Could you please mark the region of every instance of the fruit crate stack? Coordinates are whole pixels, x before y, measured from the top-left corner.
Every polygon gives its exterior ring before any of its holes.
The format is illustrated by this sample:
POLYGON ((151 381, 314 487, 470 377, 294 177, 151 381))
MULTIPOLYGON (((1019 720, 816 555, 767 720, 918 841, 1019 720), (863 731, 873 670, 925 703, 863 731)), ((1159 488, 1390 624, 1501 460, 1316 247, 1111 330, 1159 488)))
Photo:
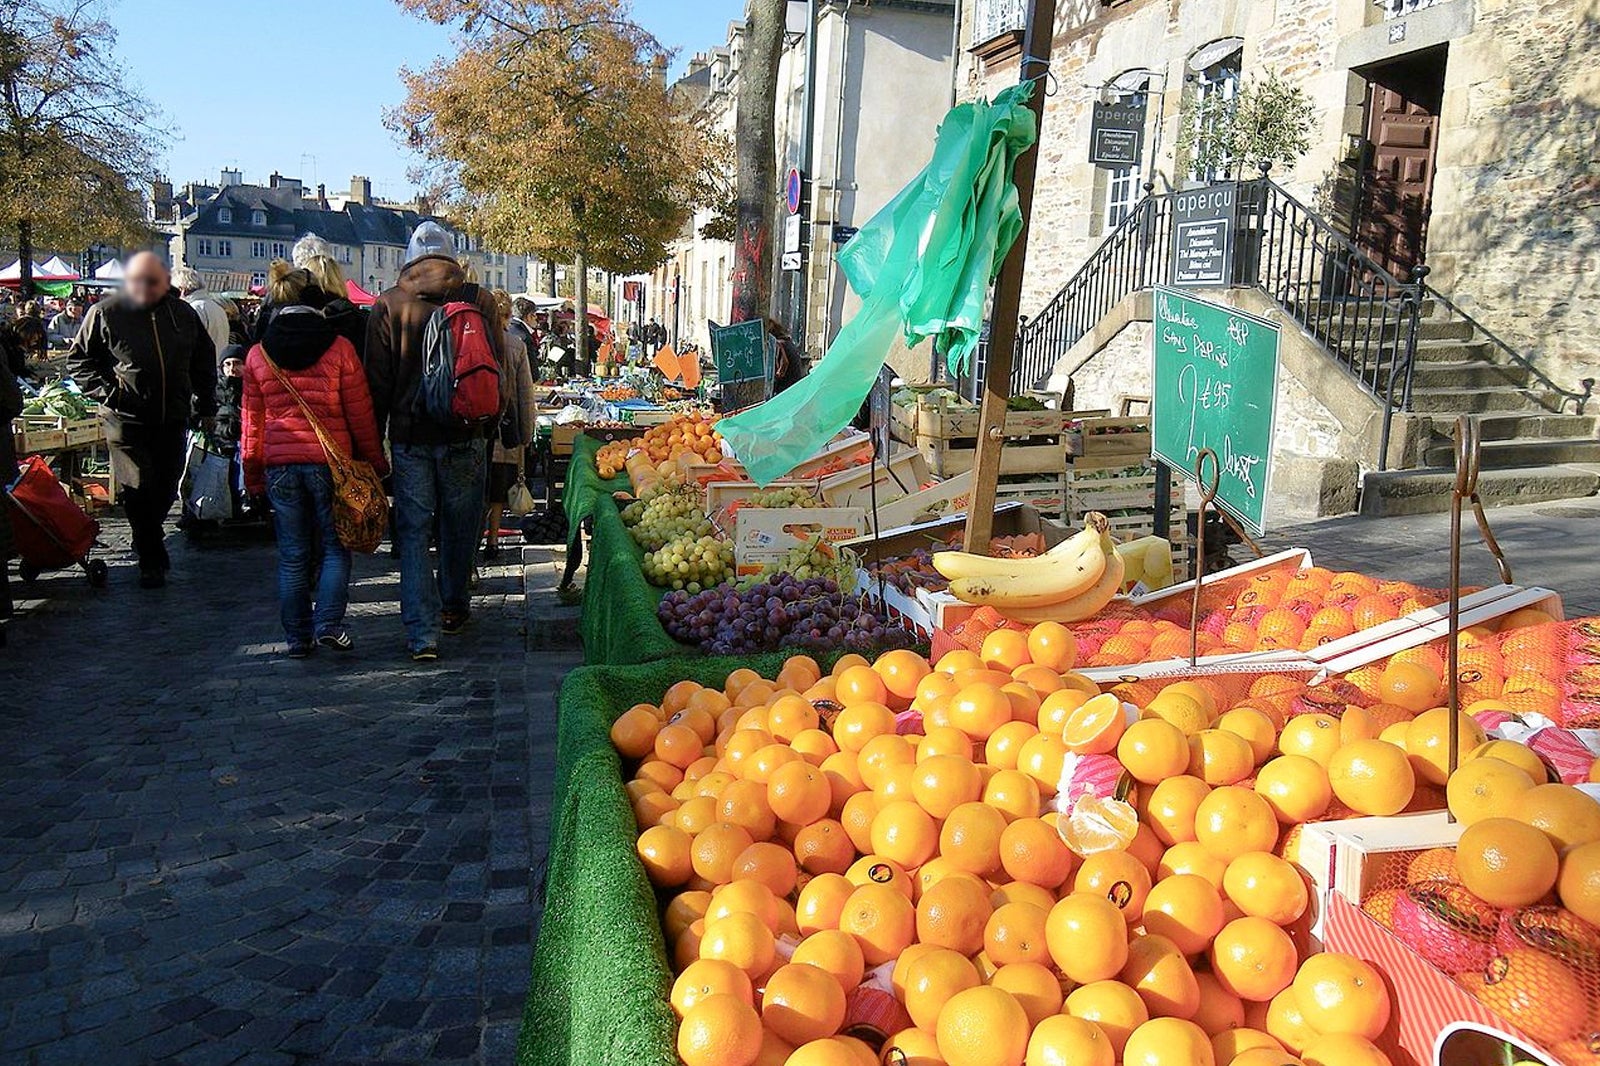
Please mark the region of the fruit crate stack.
MULTIPOLYGON (((896 407, 896 431, 920 451, 934 475, 945 479, 975 468, 980 416, 977 406, 951 403, 939 398, 919 397, 916 407, 896 407), (909 420, 914 414, 916 431, 912 435, 909 420)), ((1066 471, 1068 454, 1068 425, 1084 416, 1084 412, 1038 411, 1008 411, 1004 424, 1005 446, 1001 454, 1001 475, 1042 475, 1038 480, 1058 478, 1066 471)))
MULTIPOLYGON (((1156 465, 1147 459, 1129 466, 1097 467, 1075 463, 1065 478, 1065 522, 1076 527, 1090 511, 1107 515, 1114 536, 1119 542, 1155 534, 1155 492, 1158 474, 1156 465)), ((1186 575, 1190 572, 1186 506, 1183 482, 1168 470, 1170 507, 1166 536, 1172 541, 1175 573, 1186 575)))

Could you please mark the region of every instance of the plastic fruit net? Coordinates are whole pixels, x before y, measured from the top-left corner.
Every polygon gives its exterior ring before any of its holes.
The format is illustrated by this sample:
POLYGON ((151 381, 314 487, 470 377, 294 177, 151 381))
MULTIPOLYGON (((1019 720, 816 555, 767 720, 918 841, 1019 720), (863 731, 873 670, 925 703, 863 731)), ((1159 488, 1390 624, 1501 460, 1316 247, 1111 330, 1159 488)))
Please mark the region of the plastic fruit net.
POLYGON ((1461 881, 1456 849, 1444 847, 1369 855, 1361 911, 1500 1018, 1528 1036, 1566 1066, 1591 1066, 1600 1060, 1600 930, 1564 907, 1553 895, 1535 905, 1510 909, 1493 906, 1468 890, 1461 881))

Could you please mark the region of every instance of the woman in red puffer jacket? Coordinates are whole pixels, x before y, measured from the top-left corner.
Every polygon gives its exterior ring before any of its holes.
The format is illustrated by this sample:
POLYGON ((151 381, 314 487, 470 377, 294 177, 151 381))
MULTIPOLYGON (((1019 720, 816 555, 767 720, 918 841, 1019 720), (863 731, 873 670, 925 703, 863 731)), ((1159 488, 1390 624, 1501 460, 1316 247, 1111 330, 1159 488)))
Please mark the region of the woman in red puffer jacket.
POLYGON ((278 547, 280 611, 291 658, 304 658, 316 645, 347 652, 354 644, 345 626, 351 555, 335 536, 332 508, 335 489, 323 446, 299 400, 303 400, 329 437, 347 454, 372 464, 381 476, 387 472, 365 373, 353 347, 319 311, 298 302, 303 271, 289 271, 274 263, 273 298, 283 303, 260 342, 249 353, 245 364, 240 452, 247 492, 267 495, 272 505, 278 547))

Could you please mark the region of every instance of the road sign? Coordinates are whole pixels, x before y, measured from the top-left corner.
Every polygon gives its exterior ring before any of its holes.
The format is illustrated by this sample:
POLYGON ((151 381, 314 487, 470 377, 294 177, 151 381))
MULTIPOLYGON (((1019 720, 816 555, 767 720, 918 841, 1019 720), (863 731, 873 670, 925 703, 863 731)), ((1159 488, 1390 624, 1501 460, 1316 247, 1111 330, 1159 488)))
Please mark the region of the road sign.
POLYGON ((803 178, 801 172, 796 168, 791 167, 787 173, 786 184, 786 203, 790 214, 797 214, 801 209, 803 193, 803 178))
POLYGON ((849 242, 859 231, 859 227, 836 224, 832 225, 832 240, 834 244, 843 245, 849 242))
POLYGON ((1279 328, 1270 322, 1225 306, 1201 301, 1172 289, 1158 288, 1153 293, 1153 359, 1152 426, 1153 451, 1157 459, 1192 479, 1198 451, 1208 447, 1217 454, 1219 482, 1217 501, 1258 536, 1263 532, 1275 419, 1279 328))
POLYGON ((1090 162, 1099 167, 1109 169, 1121 169, 1138 166, 1142 158, 1142 140, 1146 117, 1144 102, 1103 103, 1096 101, 1093 106, 1090 147, 1090 162))
POLYGON ((1215 287, 1229 285, 1232 279, 1233 247, 1237 183, 1225 182, 1198 189, 1175 193, 1172 197, 1174 229, 1171 282, 1176 287, 1215 287))
POLYGON ((791 214, 784 217, 782 253, 798 253, 801 249, 802 227, 802 217, 797 214, 791 214))
POLYGON ((782 253, 781 258, 780 268, 785 271, 799 271, 801 268, 801 253, 797 251, 795 252, 786 252, 782 253))

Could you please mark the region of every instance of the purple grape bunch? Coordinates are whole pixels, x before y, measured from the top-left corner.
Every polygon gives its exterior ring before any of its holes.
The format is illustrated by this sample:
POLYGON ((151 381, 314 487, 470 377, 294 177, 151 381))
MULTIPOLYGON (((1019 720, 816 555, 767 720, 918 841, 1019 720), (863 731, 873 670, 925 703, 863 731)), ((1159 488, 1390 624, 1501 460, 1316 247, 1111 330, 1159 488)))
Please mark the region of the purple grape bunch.
POLYGON ((780 650, 823 652, 839 649, 866 654, 913 646, 914 637, 907 631, 884 623, 859 597, 843 593, 835 580, 826 578, 801 579, 789 574, 777 574, 745 590, 727 582, 695 594, 677 590, 664 596, 657 614, 667 634, 680 642, 699 646, 716 655, 744 655, 780 650))

